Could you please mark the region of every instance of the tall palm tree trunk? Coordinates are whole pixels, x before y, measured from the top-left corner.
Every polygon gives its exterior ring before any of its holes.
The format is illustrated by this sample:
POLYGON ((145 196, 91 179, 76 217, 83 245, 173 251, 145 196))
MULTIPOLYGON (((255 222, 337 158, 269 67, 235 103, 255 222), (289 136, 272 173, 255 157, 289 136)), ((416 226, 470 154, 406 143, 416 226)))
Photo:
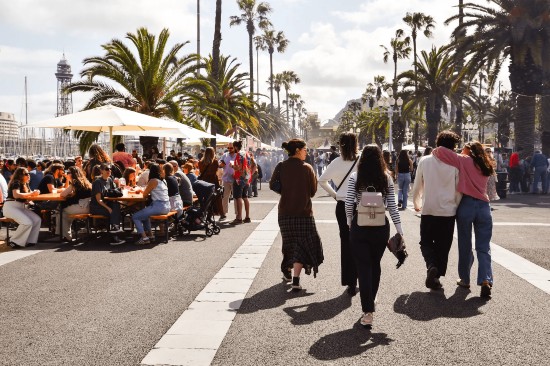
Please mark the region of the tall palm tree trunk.
POLYGON ((515 110, 514 126, 515 132, 515 148, 523 147, 522 156, 531 156, 534 151, 535 129, 536 99, 534 96, 517 95, 516 100, 517 106, 515 110))
POLYGON ((250 97, 252 100, 254 93, 254 72, 253 63, 254 65, 253 56, 253 24, 252 27, 248 26, 249 44, 249 61, 250 83, 250 97))
POLYGON ((428 130, 428 145, 435 148, 435 144, 438 131, 439 121, 440 123, 441 112, 442 106, 437 102, 432 110, 429 105, 429 103, 427 100, 426 115, 426 119, 428 130))
POLYGON ((271 106, 270 110, 272 115, 274 114, 274 107, 273 88, 273 76, 274 78, 273 71, 273 51, 270 50, 269 54, 270 56, 270 98, 271 106))
POLYGON ((286 99, 285 97, 286 103, 286 108, 287 122, 290 126, 290 122, 289 105, 289 92, 288 94, 289 89, 285 87, 286 99))
MULTIPOLYGON (((222 4, 222 0, 216 0, 215 26, 213 43, 212 60, 212 75, 215 80, 219 80, 220 49, 222 36, 221 35, 221 22, 222 4)), ((215 136, 219 132, 216 124, 211 124, 211 134, 215 136)), ((216 140, 214 137, 210 142, 211 146, 216 146, 216 140)))

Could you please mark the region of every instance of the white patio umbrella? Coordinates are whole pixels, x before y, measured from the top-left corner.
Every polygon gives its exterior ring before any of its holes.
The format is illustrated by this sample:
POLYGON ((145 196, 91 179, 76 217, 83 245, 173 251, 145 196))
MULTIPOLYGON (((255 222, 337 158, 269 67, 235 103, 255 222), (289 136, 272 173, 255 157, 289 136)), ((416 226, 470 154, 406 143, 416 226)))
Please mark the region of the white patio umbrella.
POLYGON ((23 127, 28 128, 60 128, 70 130, 79 130, 95 132, 109 132, 110 140, 109 149, 112 156, 112 137, 114 132, 121 131, 134 131, 157 130, 178 128, 183 125, 175 121, 162 119, 135 112, 122 108, 111 105, 108 105, 92 109, 28 124, 23 127))
POLYGON ((146 136, 176 138, 181 138, 193 140, 198 140, 204 138, 214 138, 214 136, 206 132, 193 128, 189 126, 178 123, 180 125, 176 128, 165 129, 159 130, 127 130, 113 131, 113 135, 136 136, 146 136))
MULTIPOLYGON (((235 141, 233 138, 218 134, 216 134, 216 144, 217 146, 224 145, 230 142, 234 142, 235 141)), ((184 140, 185 144, 194 146, 203 144, 201 143, 203 142, 199 140, 201 139, 187 139, 189 140, 184 140)))

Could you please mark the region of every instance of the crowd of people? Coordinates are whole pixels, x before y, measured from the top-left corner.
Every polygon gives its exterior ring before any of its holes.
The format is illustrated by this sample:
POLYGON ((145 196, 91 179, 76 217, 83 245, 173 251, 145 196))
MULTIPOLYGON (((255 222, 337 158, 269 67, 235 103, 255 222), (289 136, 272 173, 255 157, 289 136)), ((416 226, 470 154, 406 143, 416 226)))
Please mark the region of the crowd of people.
POLYGON ((426 265, 425 286, 433 290, 442 289, 440 277, 445 276, 456 222, 458 230, 458 250, 459 254, 457 286, 469 288, 471 284, 470 272, 474 261, 472 246, 472 231, 476 232, 475 247, 479 264, 476 282, 480 287, 480 297, 491 297, 493 282, 490 248, 492 221, 488 188, 496 170, 495 162, 482 144, 474 142, 464 145, 461 152, 455 152, 461 137, 450 131, 442 131, 437 137, 435 149, 427 148, 423 156, 410 154, 404 149, 395 157, 374 145, 367 145, 359 153, 356 134, 344 132, 339 138, 340 152, 321 170, 307 163, 308 152, 305 141, 296 138, 282 144, 288 159, 277 164, 270 180, 270 188, 280 194, 278 219, 282 238, 282 255, 281 269, 284 281, 290 282, 293 291, 301 291, 300 276, 303 269, 316 275, 324 260, 322 243, 315 224, 311 199, 316 193, 317 183, 337 201, 335 215, 338 223, 341 245, 341 284, 346 287, 348 295, 355 296, 358 282, 362 310, 361 325, 372 327, 381 274, 381 260, 387 246, 399 258, 398 267, 403 263, 407 255, 404 245, 405 234, 401 224, 400 210, 406 209, 409 187, 413 181, 412 199, 415 210, 421 213, 420 234, 420 249, 426 265), (390 239, 390 221, 385 215, 386 209, 395 227, 396 235, 390 239))
POLYGON ((86 214, 98 215, 107 218, 111 245, 124 244, 125 240, 120 237, 123 212, 120 202, 107 198, 112 190, 118 189, 148 198, 146 206, 137 203, 125 205, 124 209, 130 212, 138 236, 135 243, 139 245, 151 243, 154 238, 149 217, 156 215, 164 215, 174 210, 178 220, 183 217, 184 208, 193 204, 197 184, 224 188, 224 195, 218 197, 213 203, 213 214, 223 220, 227 219, 230 196, 234 198, 236 218, 228 224, 239 224, 251 222, 248 197, 258 197, 258 184, 262 176, 262 168, 256 161, 260 161, 270 175, 270 163, 279 161, 280 155, 275 152, 268 152, 264 150, 244 151, 240 141, 228 144, 227 149, 219 154, 211 147, 203 149, 195 156, 188 153, 176 153, 172 150, 166 160, 156 149, 149 157, 140 157, 135 150, 128 154, 123 143, 116 145, 112 159, 99 145, 94 144, 89 148, 87 159, 77 155, 74 159, 36 161, 24 158, 0 160, 0 199, 4 216, 13 219, 18 225, 8 244, 12 248, 28 247, 36 244, 45 213, 55 216, 58 209, 63 209, 62 221, 55 225, 56 231, 67 242, 73 241, 71 226, 73 215, 86 214), (37 195, 58 192, 63 200, 32 201, 37 195))

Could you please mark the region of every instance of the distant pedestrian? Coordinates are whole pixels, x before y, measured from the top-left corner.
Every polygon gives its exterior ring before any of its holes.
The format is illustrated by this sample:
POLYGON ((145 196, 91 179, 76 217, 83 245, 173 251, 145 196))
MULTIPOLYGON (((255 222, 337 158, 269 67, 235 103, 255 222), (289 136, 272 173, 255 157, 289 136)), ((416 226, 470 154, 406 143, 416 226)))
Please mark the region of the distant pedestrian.
POLYGON ((227 150, 220 159, 219 165, 223 170, 222 180, 223 188, 223 197, 222 201, 223 207, 223 212, 220 218, 220 220, 226 219, 228 212, 229 202, 233 187, 234 177, 233 178, 234 171, 232 165, 234 162, 236 155, 234 149, 233 143, 228 143, 227 150))
POLYGON ((399 189, 398 196, 398 206, 403 210, 407 209, 407 204, 409 188, 411 181, 411 174, 413 170, 413 163, 410 158, 407 150, 401 150, 396 162, 395 166, 397 171, 397 180, 399 189))
POLYGON ((273 189, 276 182, 280 182, 281 192, 278 209, 279 211, 278 220, 282 238, 282 247, 283 259, 281 263, 281 270, 283 274, 283 280, 288 282, 292 281, 292 291, 301 291, 300 275, 303 268, 308 276, 312 270, 315 278, 319 266, 324 260, 322 244, 316 228, 311 199, 315 194, 317 189, 317 181, 312 166, 305 163, 306 151, 306 142, 301 139, 293 139, 282 144, 283 149, 287 152, 289 158, 276 166, 270 183, 270 189, 273 189))
POLYGON ((457 284, 462 287, 470 288, 470 273, 474 258, 472 251, 472 227, 475 233, 475 249, 477 254, 478 266, 477 284, 481 287, 480 297, 490 297, 492 292, 493 280, 490 246, 492 234, 493 222, 486 188, 489 177, 495 172, 480 142, 475 141, 465 145, 461 155, 459 155, 447 149, 437 149, 432 153, 442 161, 459 169, 459 182, 457 188, 463 195, 457 211, 457 221, 459 256, 458 267, 459 278, 457 284))
POLYGON ((250 206, 248 198, 248 191, 251 180, 250 163, 250 157, 246 151, 241 151, 242 147, 242 141, 235 141, 233 145, 235 152, 235 159, 232 167, 234 171, 233 194, 233 198, 235 199, 236 217, 232 222, 232 224, 251 223, 250 214, 250 206), (244 220, 242 214, 243 206, 244 204, 245 214, 244 220))
POLYGON ((522 173, 519 154, 522 150, 522 148, 518 146, 517 150, 510 155, 509 164, 509 171, 510 185, 509 189, 511 194, 516 194, 521 193, 520 184, 522 180, 522 173))
POLYGON ((547 194, 546 185, 547 176, 548 162, 547 157, 540 151, 535 151, 535 152, 531 160, 530 167, 534 172, 533 183, 531 190, 531 193, 534 194, 539 193, 538 184, 541 183, 541 191, 543 194, 547 194))
POLYGON ((341 282, 342 286, 347 286, 347 293, 352 296, 356 294, 357 278, 357 272, 354 260, 351 251, 349 239, 349 227, 346 219, 345 204, 345 200, 348 188, 349 176, 357 170, 357 161, 358 157, 357 146, 357 135, 345 132, 340 135, 339 140, 341 156, 336 158, 327 168, 319 178, 319 185, 332 197, 337 201, 336 209, 335 213, 339 228, 340 239, 341 267, 341 282), (332 180, 336 185, 336 190, 328 183, 332 180))

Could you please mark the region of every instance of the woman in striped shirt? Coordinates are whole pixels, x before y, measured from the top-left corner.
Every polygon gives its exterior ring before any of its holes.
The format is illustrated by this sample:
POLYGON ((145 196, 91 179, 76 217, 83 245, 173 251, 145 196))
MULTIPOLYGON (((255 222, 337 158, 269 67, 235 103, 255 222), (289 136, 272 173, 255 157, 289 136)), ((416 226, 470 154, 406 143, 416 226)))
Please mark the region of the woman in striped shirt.
POLYGON ((363 314, 360 324, 371 328, 373 320, 374 304, 380 281, 381 268, 380 263, 390 236, 390 227, 387 217, 383 226, 357 226, 357 220, 356 207, 361 198, 362 193, 366 191, 368 187, 373 187, 377 192, 381 192, 386 206, 398 233, 403 235, 400 219, 400 215, 396 204, 393 180, 389 174, 380 149, 377 145, 367 145, 363 150, 359 161, 357 171, 350 175, 345 204, 347 222, 350 227, 350 241, 351 251, 355 261, 358 274, 361 303, 363 314))

